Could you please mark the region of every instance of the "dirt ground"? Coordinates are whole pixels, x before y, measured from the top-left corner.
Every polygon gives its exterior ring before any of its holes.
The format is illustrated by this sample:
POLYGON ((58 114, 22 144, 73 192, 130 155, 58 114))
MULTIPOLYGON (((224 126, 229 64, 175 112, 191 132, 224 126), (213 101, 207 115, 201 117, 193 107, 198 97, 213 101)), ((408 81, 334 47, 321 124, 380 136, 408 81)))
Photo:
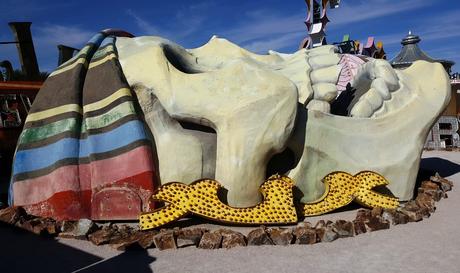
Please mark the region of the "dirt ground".
MULTIPOLYGON (((434 170, 453 181, 455 185, 448 199, 444 199, 437 203, 437 210, 431 217, 420 222, 391 227, 391 229, 364 234, 352 238, 340 239, 331 243, 308 245, 245 247, 231 249, 207 250, 192 248, 161 252, 157 250, 120 252, 114 250, 107 246, 97 247, 86 241, 60 239, 56 240, 42 238, 4 226, 0 226, 0 273, 19 272, 161 272, 274 272, 335 272, 406 272, 432 272, 455 273, 460 272, 460 186, 460 152, 442 152, 430 151, 424 153, 421 165, 421 175, 430 175, 434 170)), ((308 219, 306 220, 314 223, 319 219, 352 219, 356 211, 347 211, 308 219)), ((244 234, 249 229, 239 228, 244 234)), ((207 224, 211 228, 219 227, 207 224)))

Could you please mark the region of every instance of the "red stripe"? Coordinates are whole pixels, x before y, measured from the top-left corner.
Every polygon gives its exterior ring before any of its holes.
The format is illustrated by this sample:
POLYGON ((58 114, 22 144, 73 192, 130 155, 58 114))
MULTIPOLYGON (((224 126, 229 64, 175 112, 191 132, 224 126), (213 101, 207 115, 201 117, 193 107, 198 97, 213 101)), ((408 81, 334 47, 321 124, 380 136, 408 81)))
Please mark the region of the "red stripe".
POLYGON ((35 204, 31 205, 23 206, 28 214, 42 217, 47 218, 52 218, 59 221, 64 220, 76 220, 84 218, 90 218, 90 211, 88 207, 83 207, 80 200, 81 195, 88 195, 89 191, 81 192, 66 191, 64 192, 55 193, 52 197, 42 202, 35 204))
MULTIPOLYGON (((123 154, 113 158, 97 161, 86 164, 61 167, 49 174, 41 177, 16 182, 13 184, 14 198, 15 205, 21 206, 35 204, 51 198, 55 194, 60 192, 73 191, 77 192, 91 190, 97 190, 108 185, 122 181, 131 184, 136 182, 126 179, 145 172, 153 173, 153 164, 150 147, 142 146, 123 154)), ((141 187, 147 190, 153 190, 153 177, 148 181, 139 181, 141 187)))
POLYGON ((150 198, 153 193, 152 181, 153 179, 153 172, 146 172, 132 177, 128 177, 122 180, 112 184, 99 191, 86 190, 78 192, 72 191, 65 191, 56 193, 46 200, 34 204, 22 206, 29 214, 46 218, 52 218, 56 220, 76 220, 86 218, 96 220, 136 220, 141 212, 153 211, 154 205, 150 198), (133 193, 141 200, 142 206, 141 210, 129 210, 124 206, 133 199, 120 200, 120 196, 114 198, 118 194, 127 191, 133 193), (110 197, 109 199, 103 199, 101 204, 101 198, 94 199, 95 194, 102 192, 110 197))
POLYGON ((151 153, 151 149, 145 146, 141 146, 126 153, 113 158, 92 162, 90 164, 80 165, 80 178, 82 182, 82 188, 85 189, 91 188, 96 189, 103 187, 106 185, 144 172, 153 171, 153 162, 151 153))
POLYGON ((57 193, 69 191, 78 192, 82 189, 80 186, 78 171, 78 166, 74 165, 72 166, 65 166, 58 169, 47 175, 40 177, 16 182, 13 184, 14 202, 15 206, 21 206, 35 204, 45 200, 57 193))

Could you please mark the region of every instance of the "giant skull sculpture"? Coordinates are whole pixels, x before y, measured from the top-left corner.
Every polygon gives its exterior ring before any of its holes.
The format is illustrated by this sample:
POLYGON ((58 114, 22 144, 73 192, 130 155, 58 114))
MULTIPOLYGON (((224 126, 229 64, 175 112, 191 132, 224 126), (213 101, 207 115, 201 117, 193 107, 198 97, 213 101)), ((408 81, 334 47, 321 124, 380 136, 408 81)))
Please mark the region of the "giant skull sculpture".
POLYGON ((344 57, 336 53, 334 46, 326 46, 310 50, 301 50, 293 54, 281 54, 273 51, 268 55, 253 54, 224 39, 213 37, 204 47, 188 50, 167 40, 156 37, 134 38, 118 38, 116 44, 123 73, 136 95, 154 139, 158 158, 158 172, 162 184, 173 181, 190 183, 201 178, 217 179, 228 190, 227 200, 230 205, 239 207, 252 206, 260 201, 258 189, 270 172, 284 172, 293 179, 303 194, 302 202, 314 201, 324 192, 322 178, 332 171, 345 171, 351 173, 367 170, 378 172, 390 181, 389 190, 403 201, 412 197, 422 149, 429 130, 450 99, 449 80, 442 66, 421 61, 402 71, 393 70, 386 61, 370 59, 351 75, 344 75, 344 57), (338 81, 352 75, 351 88, 339 95, 338 81))

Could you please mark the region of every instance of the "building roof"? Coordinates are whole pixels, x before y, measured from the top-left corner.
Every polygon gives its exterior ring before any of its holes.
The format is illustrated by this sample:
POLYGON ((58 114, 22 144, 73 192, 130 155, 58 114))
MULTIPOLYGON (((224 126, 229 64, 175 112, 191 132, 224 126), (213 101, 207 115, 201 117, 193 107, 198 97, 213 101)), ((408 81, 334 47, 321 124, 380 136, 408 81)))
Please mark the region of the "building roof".
POLYGON ((445 60, 438 60, 431 57, 424 52, 417 44, 421 41, 420 37, 409 32, 409 34, 403 39, 401 43, 403 46, 399 53, 394 59, 390 61, 391 65, 396 68, 405 68, 410 66, 414 62, 420 60, 431 62, 441 62, 448 72, 450 69, 455 63, 451 61, 445 60))

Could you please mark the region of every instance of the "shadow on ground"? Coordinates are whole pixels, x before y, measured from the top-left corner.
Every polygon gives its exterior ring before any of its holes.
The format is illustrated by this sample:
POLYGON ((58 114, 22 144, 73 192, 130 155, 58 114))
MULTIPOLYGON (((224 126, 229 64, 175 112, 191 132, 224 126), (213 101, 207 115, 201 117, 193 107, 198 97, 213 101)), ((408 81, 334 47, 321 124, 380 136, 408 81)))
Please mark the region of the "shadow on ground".
POLYGON ((420 163, 420 168, 418 174, 414 191, 414 195, 418 194, 417 193, 417 189, 421 186, 421 182, 429 180, 431 176, 433 176, 437 173, 443 177, 447 177, 451 176, 460 172, 460 165, 448 160, 436 157, 432 157, 428 158, 423 158, 420 163))
POLYGON ((150 267, 150 264, 157 260, 153 257, 150 257, 147 250, 142 250, 131 250, 114 257, 97 263, 89 266, 80 270, 73 272, 89 273, 112 272, 124 272, 149 273, 153 272, 150 267))
POLYGON ((126 252, 119 252, 122 254, 106 260, 102 258, 68 246, 60 243, 53 238, 41 237, 6 224, 0 222, 0 272, 5 273, 40 272, 52 273, 55 272, 63 273, 72 272, 81 272, 85 273, 90 272, 128 272, 151 273, 150 264, 156 260, 148 255, 147 251, 143 250, 126 252))
POLYGON ((460 172, 460 165, 459 165, 448 160, 436 157, 431 157, 433 158, 426 158, 422 159, 420 164, 420 168, 419 177, 421 173, 422 174, 429 174, 433 175, 437 172, 443 177, 447 177, 455 174, 459 172, 460 172))

